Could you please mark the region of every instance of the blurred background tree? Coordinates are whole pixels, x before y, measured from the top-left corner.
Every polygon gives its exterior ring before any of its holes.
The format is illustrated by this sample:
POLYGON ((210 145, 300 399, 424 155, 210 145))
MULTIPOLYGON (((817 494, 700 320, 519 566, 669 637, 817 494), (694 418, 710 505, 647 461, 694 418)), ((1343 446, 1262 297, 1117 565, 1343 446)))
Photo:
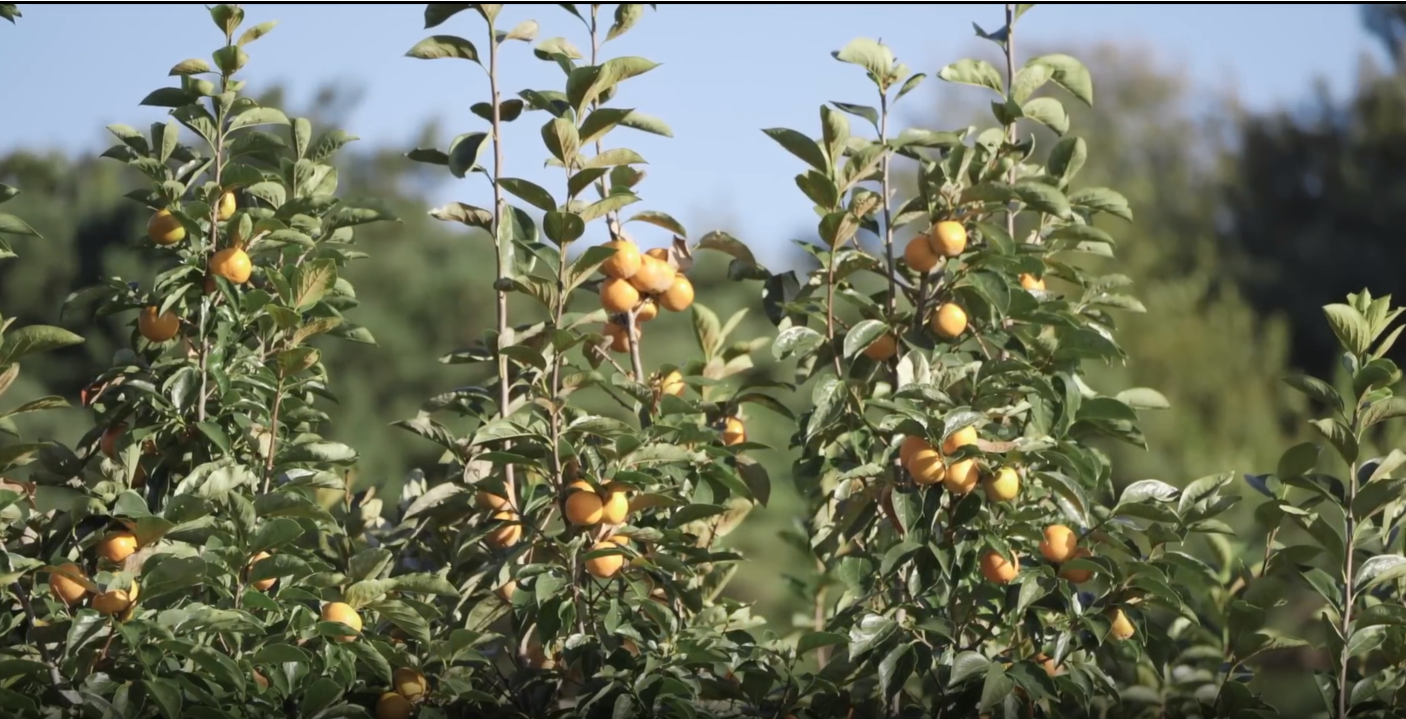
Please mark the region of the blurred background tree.
POLYGON ((1406 49, 1406 5, 1363 5, 1362 23, 1384 52, 1386 63, 1364 56, 1355 87, 1344 102, 1335 101, 1323 84, 1316 85, 1302 107, 1241 119, 1236 152, 1225 157, 1229 170, 1221 185, 1225 216, 1219 234, 1234 277, 1250 301, 1261 314, 1284 313, 1294 330, 1290 360, 1306 370, 1326 373, 1334 362, 1332 334, 1319 318, 1321 306, 1368 286, 1376 294, 1402 296, 1406 281, 1401 230, 1406 224, 1406 180, 1400 169, 1406 160, 1406 49))

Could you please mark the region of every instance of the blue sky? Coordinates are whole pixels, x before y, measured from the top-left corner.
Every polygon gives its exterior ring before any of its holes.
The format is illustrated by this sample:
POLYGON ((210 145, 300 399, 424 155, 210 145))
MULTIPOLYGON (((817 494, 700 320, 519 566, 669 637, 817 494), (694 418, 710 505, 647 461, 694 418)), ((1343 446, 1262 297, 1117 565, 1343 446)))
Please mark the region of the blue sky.
MULTIPOLYGON (((610 139, 615 145, 626 141, 650 162, 637 209, 666 210, 684 222, 695 239, 709 229, 728 229, 758 248, 763 259, 775 258, 798 228, 814 223, 808 204, 791 182, 801 165, 758 130, 781 125, 817 135, 818 106, 829 99, 873 104, 861 71, 834 61, 828 54, 856 36, 880 37, 911 68, 931 74, 948 62, 985 51, 972 35, 973 20, 990 30, 1001 25, 1000 5, 911 5, 851 3, 796 5, 660 5, 624 37, 605 46, 606 55, 641 55, 664 65, 627 83, 616 106, 637 108, 670 122, 674 140, 619 129, 610 139)), ((207 58, 222 40, 200 4, 93 5, 20 3, 24 16, 16 28, 0 22, 0 150, 55 148, 98 153, 110 143, 102 127, 113 122, 138 126, 164 119, 164 110, 136 105, 148 91, 166 85, 166 70, 185 57, 207 58)), ((1354 5, 1113 5, 1041 4, 1022 19, 1017 40, 1074 51, 1089 42, 1112 41, 1150 49, 1165 66, 1184 68, 1207 91, 1235 87, 1248 107, 1260 109, 1299 102, 1319 77, 1340 94, 1350 84, 1361 54, 1371 48, 1354 5)), ((371 144, 409 148, 424 120, 439 116, 451 136, 484 125, 467 108, 486 97, 487 83, 471 63, 455 60, 420 61, 404 57, 405 51, 430 32, 464 35, 484 50, 481 21, 470 11, 429 32, 423 29, 422 5, 250 4, 245 25, 279 19, 278 28, 248 48, 253 59, 241 76, 257 87, 283 80, 300 103, 326 80, 362 84, 365 95, 344 128, 371 144)), ((509 172, 560 191, 559 175, 541 170, 540 117, 526 116, 511 128, 509 172)), ((561 87, 562 77, 556 67, 534 59, 527 44, 511 43, 504 51, 506 89, 561 87)), ((555 5, 508 5, 499 21, 504 28, 529 17, 542 23, 539 38, 561 36, 587 47, 582 25, 555 5)), ((482 183, 451 180, 426 204, 455 199, 486 205, 482 183)), ((931 81, 903 102, 913 115, 936 107, 939 81, 931 81)), ((661 244, 668 238, 640 231, 642 244, 661 244)))

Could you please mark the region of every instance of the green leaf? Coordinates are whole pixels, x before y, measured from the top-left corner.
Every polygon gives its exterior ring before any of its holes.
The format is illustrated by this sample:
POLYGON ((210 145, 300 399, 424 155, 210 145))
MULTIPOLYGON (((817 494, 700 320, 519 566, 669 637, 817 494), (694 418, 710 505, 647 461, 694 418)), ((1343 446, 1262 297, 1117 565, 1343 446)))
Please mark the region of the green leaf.
POLYGON ((251 659, 251 663, 257 666, 271 666, 290 663, 295 664, 309 664, 312 659, 306 651, 288 644, 277 643, 266 645, 260 648, 251 659))
POLYGON ((1021 107, 1021 112, 1028 118, 1044 124, 1059 135, 1064 135, 1070 128, 1070 119, 1063 105, 1058 100, 1048 97, 1041 97, 1029 100, 1021 107))
POLYGON ((867 38, 860 37, 851 41, 842 49, 832 53, 833 57, 839 61, 857 65, 863 68, 885 87, 887 85, 888 77, 892 70, 895 59, 891 50, 880 42, 867 38))
POLYGON ((627 148, 612 148, 601 152, 583 162, 580 166, 584 169, 606 168, 623 165, 642 164, 647 164, 643 157, 636 152, 627 148))
POLYGON ((321 135, 308 152, 308 159, 314 162, 322 162, 349 143, 359 140, 358 136, 339 130, 332 130, 321 135))
POLYGON ((1361 488, 1353 501, 1351 509, 1353 516, 1359 520, 1364 520, 1373 516, 1389 504, 1406 496, 1406 479, 1384 478, 1365 483, 1361 488))
POLYGON ((917 658, 913 643, 906 643, 898 646, 888 653, 880 663, 878 675, 880 685, 886 700, 890 700, 902 689, 903 685, 912 675, 916 667, 917 658))
POLYGON ((857 658, 880 646, 893 636, 898 631, 898 624, 892 619, 874 614, 867 614, 855 625, 849 630, 850 656, 857 658))
POLYGON ((1344 411, 1344 402, 1340 394, 1330 385, 1316 378, 1305 375, 1292 375, 1282 378, 1285 383, 1309 397, 1329 406, 1340 413, 1344 411))
POLYGON ((585 145, 600 139, 629 115, 633 110, 605 107, 594 109, 582 122, 579 128, 580 142, 585 145))
POLYGON ((850 358, 861 352, 890 330, 889 326, 880 320, 863 320, 854 326, 846 333, 844 343, 844 357, 850 358))
POLYGON ((1012 86, 1011 95, 1016 103, 1024 103, 1036 91, 1053 77, 1053 69, 1046 65, 1028 63, 1022 68, 1016 72, 1012 86))
POLYGON ((599 66, 578 68, 569 75, 567 86, 567 96, 578 115, 582 115, 587 107, 603 93, 628 79, 645 74, 659 65, 643 57, 627 56, 609 59, 599 66))
POLYGON ((430 29, 442 24, 455 14, 470 8, 473 4, 445 3, 427 3, 424 12, 424 29, 430 29))
POLYGON ((383 548, 372 548, 363 550, 355 555, 349 560, 348 575, 352 580, 364 581, 379 578, 391 564, 394 559, 394 555, 390 550, 383 548))
POLYGON ((1305 442, 1294 446, 1283 454, 1278 464, 1277 475, 1282 479, 1286 479, 1306 475, 1313 471, 1317 464, 1320 451, 1320 447, 1312 442, 1305 442))
POLYGON ((801 133, 794 130, 783 128, 772 128, 762 130, 767 135, 780 144, 791 153, 819 171, 828 175, 830 171, 825 154, 818 143, 801 133))
POLYGON ((797 656, 803 656, 820 648, 845 644, 848 639, 843 635, 830 632, 808 632, 800 637, 797 644, 797 656))
POLYGON ((228 76, 233 75, 243 68, 247 63, 249 59, 247 52, 237 45, 229 45, 216 49, 212 54, 212 58, 215 62, 215 66, 228 76))
POLYGON ((944 81, 989 88, 998 94, 1004 95, 1004 85, 1001 74, 992 64, 984 60, 972 59, 963 59, 942 68, 936 75, 944 81))
POLYGON ((457 222, 469 226, 492 231, 493 213, 485 209, 459 202, 453 202, 430 211, 429 215, 437 220, 451 222, 457 222))
POLYGON ((622 3, 617 5, 614 15, 614 22, 607 33, 606 41, 610 41, 622 35, 635 25, 643 15, 644 4, 630 4, 622 3))
POLYGON ((374 647, 370 643, 356 642, 349 642, 342 645, 344 649, 355 655, 357 661, 366 666, 381 683, 389 684, 393 676, 393 670, 388 660, 374 647))
POLYGON ((1011 693, 1015 687, 1015 681, 1008 675, 1000 664, 992 664, 987 669, 980 704, 981 709, 989 708, 1006 699, 1011 693))
POLYGON ((1362 610, 1357 616, 1356 624, 1357 628, 1361 629, 1374 626, 1387 625, 1399 626, 1406 625, 1406 606, 1390 604, 1379 604, 1362 610))
POLYGON ((1345 462, 1350 463, 1357 461, 1358 449, 1357 441, 1349 427, 1336 419, 1322 419, 1309 422, 1333 444, 1345 462))
POLYGON ((825 336, 811 328, 798 326, 789 328, 778 335, 772 346, 773 355, 776 359, 784 361, 793 357, 802 357, 807 356, 813 352, 825 342, 825 336))
POLYGON ((279 457, 280 462, 287 463, 323 462, 342 463, 355 461, 359 455, 350 447, 341 443, 326 441, 316 441, 285 446, 279 457))
POLYGON ((1406 557, 1399 554, 1385 554, 1372 557, 1365 561, 1358 569, 1355 578, 1357 592, 1364 592, 1386 582, 1394 581, 1406 576, 1406 557))
POLYGON ((558 206, 550 192, 539 186, 529 181, 517 178, 503 178, 499 181, 504 189, 527 202, 549 213, 557 210, 558 206))
POLYGON ((469 173, 479 167, 479 158, 488 143, 488 134, 483 132, 472 132, 460 135, 451 142, 448 155, 448 165, 452 174, 456 177, 462 179, 469 173))
POLYGON ((330 259, 312 260, 298 268, 297 276, 297 287, 294 297, 294 309, 300 313, 307 312, 317 305, 336 285, 337 277, 335 261, 330 259))
POLYGON ((1060 178, 1062 186, 1067 185, 1085 165, 1088 155, 1087 145, 1083 138, 1075 137, 1067 137, 1062 139, 1052 148, 1047 164, 1047 168, 1051 175, 1060 178))
POLYGON ((224 686, 242 690, 246 683, 245 674, 229 656, 208 647, 198 646, 189 649, 188 655, 198 666, 202 674, 209 677, 224 686))
POLYGON ((1151 501, 1160 502, 1170 502, 1175 500, 1180 492, 1177 488, 1159 480, 1149 479, 1132 483, 1124 489, 1118 501, 1119 505, 1151 501))
POLYGON ((544 143, 553 156, 559 161, 566 165, 571 165, 580 151, 581 143, 577 128, 571 121, 564 118, 555 118, 543 125, 541 133, 544 143))
POLYGON ((639 201, 639 197, 627 191, 617 191, 581 210, 579 214, 584 221, 589 222, 605 216, 609 213, 639 201))
POLYGON ((202 584, 204 580, 207 566, 206 562, 198 557, 179 557, 157 554, 144 565, 141 586, 141 596, 144 601, 175 592, 184 592, 190 588, 202 584))
POLYGON ((877 128, 880 123, 880 116, 878 110, 869 106, 833 101, 829 104, 840 110, 847 113, 867 120, 877 128))
POLYGON ((713 504, 690 504, 679 509, 671 516, 668 524, 669 528, 676 528, 695 521, 723 514, 729 510, 726 506, 713 504))
POLYGON ((273 554, 254 563, 249 571, 248 581, 252 583, 272 579, 277 579, 285 577, 304 577, 311 574, 311 569, 303 560, 288 554, 273 554))
POLYGON ((497 17, 501 11, 503 4, 495 4, 479 3, 477 4, 471 4, 471 7, 478 11, 483 18, 491 25, 495 22, 497 17))
MULTIPOLYGON (((559 245, 565 245, 578 239, 585 233, 586 223, 579 215, 567 212, 549 211, 544 217, 543 232, 550 239, 559 245)), ((609 248, 593 247, 586 251, 602 249, 614 252, 609 248)), ((596 262, 597 266, 609 257, 602 257, 596 262)), ((575 289, 574 284, 567 289, 575 289)))
POLYGON ((1085 401, 1080 405, 1077 416, 1079 420, 1089 421, 1094 420, 1107 420, 1133 422, 1137 421, 1136 413, 1126 404, 1116 399, 1108 397, 1096 397, 1085 401))
POLYGON ((1093 85, 1091 75, 1087 69, 1079 60, 1064 54, 1051 54, 1034 58, 1026 64, 1041 64, 1050 68, 1053 74, 1052 80, 1087 105, 1093 106, 1093 85))
POLYGON ((238 114, 230 122, 228 127, 229 131, 268 124, 289 125, 290 121, 282 111, 275 108, 265 107, 254 107, 238 114))
POLYGON ((1355 355, 1365 355, 1370 348, 1372 337, 1367 319, 1355 308, 1346 304, 1330 304, 1323 308, 1329 324, 1344 349, 1355 355))
POLYGON ((0 234, 5 234, 37 237, 41 237, 38 233, 24 221, 13 215, 4 213, 0 213, 0 234))
POLYGON ((184 60, 172 67, 167 76, 185 76, 212 72, 208 63, 202 59, 196 58, 184 60))
POLYGON ((398 576, 392 578, 396 590, 400 591, 443 596, 459 596, 459 591, 445 578, 435 574, 419 573, 398 576))
POLYGON ((670 127, 661 119, 634 109, 618 124, 622 126, 648 133, 670 138, 674 136, 670 127))
POLYGON ((280 183, 269 181, 264 181, 250 186, 245 189, 246 194, 268 203, 275 208, 281 207, 287 201, 287 191, 280 183))
POLYGON ((681 223, 668 214, 658 211, 642 211, 629 218, 626 222, 644 222, 670 231, 681 237, 687 237, 687 231, 681 223))
POLYGON ((539 28, 538 23, 534 20, 528 20, 522 21, 506 32, 499 32, 497 35, 498 42, 503 42, 511 40, 515 40, 525 42, 529 42, 536 38, 539 28))
POLYGON ((966 651, 958 654, 953 661, 948 686, 954 687, 972 677, 986 672, 991 663, 985 656, 973 651, 966 651))
POLYGON ((1081 188, 1068 194, 1068 199, 1071 204, 1079 206, 1090 212, 1104 212, 1121 218, 1129 222, 1133 222, 1133 214, 1125 197, 1116 191, 1106 188, 1081 188))
POLYGON ((1170 409, 1171 405, 1164 395, 1154 389, 1146 388, 1132 388, 1119 393, 1116 397, 1117 400, 1126 404, 1136 410, 1161 410, 1170 409))
POLYGON ((245 31, 239 38, 236 44, 239 46, 246 46, 268 34, 273 28, 277 26, 278 22, 277 20, 261 23, 245 31))
POLYGON ((73 333, 57 327, 36 325, 24 327, 5 333, 3 343, 0 343, 0 367, 13 363, 28 355, 41 352, 46 352, 83 343, 85 339, 73 333))
POLYGON ((1014 190, 1020 200, 1034 209, 1064 219, 1068 218, 1071 210, 1069 201, 1061 191, 1044 183, 1032 180, 1021 180, 1016 183, 1014 190))
POLYGON ((311 718, 317 716, 330 707, 342 696, 344 690, 341 684, 329 678, 324 677, 316 680, 306 689, 299 709, 300 716, 311 718))
POLYGON ((179 685, 174 680, 147 676, 141 680, 146 692, 153 700, 157 708, 165 719, 182 719, 182 691, 179 685))
POLYGON ((927 76, 923 73, 915 73, 906 80, 895 97, 895 102, 902 97, 918 87, 927 76))
POLYGON ((1362 409, 1360 417, 1361 427, 1365 429, 1381 422, 1401 417, 1406 416, 1406 398, 1398 397, 1389 397, 1378 401, 1372 402, 1362 409))
MULTIPOLYGON (((69 407, 69 403, 66 399, 56 396, 46 396, 24 403, 10 411, 0 413, 0 417, 13 417, 23 414, 69 407)), ((0 387, 0 394, 3 394, 3 387, 0 387)))
MULTIPOLYGON (((615 254, 615 248, 600 245, 587 248, 572 264, 568 274, 567 291, 571 290, 585 282, 596 269, 605 261, 615 254)), ((550 229, 553 223, 553 216, 549 214, 544 223, 548 236, 553 236, 550 229)), ((584 230, 584 224, 579 218, 575 218, 577 225, 571 229, 578 231, 577 236, 584 230)), ((573 214, 566 217, 575 217, 573 214)))
POLYGON ((179 88, 161 88, 148 94, 139 104, 143 106, 177 108, 191 103, 194 98, 179 88))
POLYGON ((263 552, 275 549, 295 541, 303 535, 304 530, 296 520, 280 517, 265 521, 250 544, 248 552, 251 556, 263 552))
POLYGON ((474 45, 469 41, 461 37, 450 35, 434 35, 419 42, 406 52, 407 57, 419 59, 463 59, 479 63, 479 55, 474 45))

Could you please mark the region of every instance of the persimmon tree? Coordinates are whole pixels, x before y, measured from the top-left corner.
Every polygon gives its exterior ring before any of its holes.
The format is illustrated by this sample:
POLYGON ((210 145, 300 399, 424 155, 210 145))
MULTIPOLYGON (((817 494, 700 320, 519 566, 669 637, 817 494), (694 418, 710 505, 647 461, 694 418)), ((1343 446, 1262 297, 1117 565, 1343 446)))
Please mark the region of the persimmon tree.
POLYGON ((835 101, 820 109, 821 137, 779 127, 765 132, 808 167, 794 180, 818 215, 818 243, 799 242, 820 267, 807 275, 776 273, 765 282, 767 304, 781 332, 772 347, 778 359, 794 360, 813 402, 794 438, 794 482, 811 504, 804 535, 794 538, 820 570, 806 585, 816 618, 795 649, 818 659, 806 712, 818 716, 970 715, 1001 709, 1006 715, 1088 716, 1118 705, 1118 687, 1136 681, 1138 666, 1163 670, 1177 646, 1164 627, 1182 617, 1195 621, 1187 595, 1213 571, 1184 548, 1193 534, 1231 531, 1215 518, 1236 500, 1221 493, 1233 475, 1197 479, 1183 490, 1155 479, 1119 486, 1098 442, 1112 439, 1145 446, 1137 412, 1167 407, 1159 392, 1141 387, 1106 396, 1084 381, 1084 363, 1126 361, 1114 335, 1117 311, 1143 311, 1123 276, 1094 271, 1117 244, 1101 217, 1132 221, 1127 201, 1114 190, 1075 183, 1088 152, 1051 85, 1078 102, 1093 102, 1089 70, 1069 55, 1045 55, 1017 64, 1015 24, 1030 6, 1007 5, 1002 28, 977 34, 1002 50, 1004 69, 982 60, 960 60, 939 70, 939 79, 988 90, 997 127, 955 133, 894 127, 896 104, 923 81, 879 42, 859 38, 834 55, 863 71, 876 89, 874 105, 835 101), (1021 120, 1043 123, 1061 137, 1039 165, 1032 136, 1021 134, 1021 120), (917 196, 897 198, 894 178, 900 170, 917 173, 917 196))
MULTIPOLYGON (((1388 329, 1401 311, 1365 293, 1325 309, 1343 348, 1354 400, 1318 379, 1289 378, 1330 413, 1316 424, 1352 480, 1328 476, 1316 443, 1289 449, 1274 475, 1250 475, 1249 485, 1269 498, 1255 515, 1268 532, 1262 559, 1237 556, 1218 517, 1235 503, 1226 473, 1175 487, 1158 479, 1123 483, 1099 446, 1113 440, 1145 447, 1138 412, 1168 407, 1152 388, 1106 394, 1089 386, 1086 363, 1128 361, 1116 339, 1116 313, 1144 311, 1111 265, 1118 226, 1133 214, 1118 191, 1077 183, 1088 153, 1062 103, 1094 101, 1089 70, 1066 54, 1017 61, 1015 26, 1031 5, 1007 5, 1001 29, 976 32, 1002 51, 1004 68, 969 58, 941 68, 938 78, 991 91, 995 127, 954 132, 896 127, 896 106, 923 81, 879 42, 858 38, 834 55, 870 79, 877 99, 822 106, 820 138, 780 127, 764 131, 807 166, 794 180, 818 215, 813 272, 770 272, 742 241, 718 231, 695 237, 663 210, 642 210, 645 157, 625 145, 633 131, 673 137, 666 122, 620 101, 630 79, 657 70, 654 61, 605 52, 654 5, 561 5, 569 34, 541 39, 536 20, 506 21, 504 4, 429 4, 424 27, 455 25, 412 46, 410 58, 459 61, 479 124, 440 148, 407 153, 466 182, 466 197, 429 213, 463 228, 494 260, 493 325, 476 344, 441 357, 470 377, 395 424, 444 450, 439 464, 413 476, 394 503, 353 486, 356 450, 331 438, 336 393, 317 348, 332 339, 374 344, 371 332, 347 319, 360 300, 342 270, 357 258, 356 227, 396 219, 375 201, 339 197, 335 153, 354 138, 252 100, 239 76, 271 22, 245 27, 240 5, 207 8, 223 40, 210 59, 184 59, 141 104, 170 111, 147 131, 112 124, 118 143, 104 153, 147 181, 126 196, 151 212, 141 246, 151 280, 114 279, 73 293, 65 306, 130 326, 130 342, 81 394, 97 422, 75 447, 25 438, 14 417, 65 403, 45 397, 0 413, 0 526, 6 604, 0 699, 7 717, 562 717, 1275 716, 1250 683, 1268 652, 1311 644, 1333 657, 1315 681, 1332 716, 1387 715, 1403 696, 1401 451, 1367 460, 1378 424, 1404 414, 1388 329), (719 545, 771 491, 746 425, 753 406, 795 422, 793 479, 807 506, 801 529, 787 537, 817 568, 792 578, 812 612, 795 632, 776 632, 724 592, 742 556, 719 545), (703 249, 730 256, 729 278, 758 283, 777 338, 737 338, 744 311, 723 320, 696 299, 689 272, 703 249), (1275 630, 1273 620, 1293 585, 1322 594, 1321 631, 1301 640, 1275 630), (557 87, 508 90, 505 68, 535 61, 562 71, 557 87), (656 346, 652 326, 689 322, 699 352, 656 346), (791 385, 759 377, 752 358, 766 348, 797 369, 791 385), (1043 123, 1061 139, 1040 149, 1021 121, 1043 123), (509 124, 531 122, 542 142, 509 143, 509 124), (529 182, 519 169, 542 163, 552 180, 529 182), (898 196, 900 173, 916 177, 914 197, 898 196), (799 418, 786 409, 793 394, 810 401, 799 418)), ((0 396, 16 381, 20 359, 82 341, 59 327, 18 327, 0 316, 0 396)), ((0 211, 0 260, 13 257, 7 238, 39 235, 19 218, 0 211)))
POLYGON ((464 225, 494 247, 496 325, 476 344, 443 359, 492 369, 485 384, 453 390, 428 401, 419 415, 398 424, 445 449, 436 482, 410 504, 387 544, 404 558, 449 570, 460 592, 457 651, 436 656, 447 679, 428 699, 517 716, 693 716, 694 712, 746 714, 765 702, 773 684, 762 669, 749 684, 745 668, 766 656, 745 631, 757 623, 748 608, 720 595, 740 557, 715 545, 768 492, 766 472, 744 455, 750 447, 738 408, 743 402, 780 403, 738 379, 765 341, 730 341, 741 314, 725 323, 695 300, 688 274, 695 249, 721 246, 736 252, 741 245, 717 233, 692 242, 682 223, 658 209, 625 214, 640 199, 644 157, 623 145, 631 131, 673 136, 665 121, 620 103, 626 81, 657 67, 644 57, 605 57, 604 48, 642 20, 645 5, 564 5, 579 34, 538 40, 537 21, 506 22, 498 4, 427 5, 427 29, 453 21, 474 35, 432 35, 408 50, 412 58, 459 60, 485 93, 471 108, 482 127, 455 137, 446 150, 416 148, 410 159, 446 167, 453 177, 472 180, 480 205, 459 201, 431 211, 434 218, 464 225), (644 366, 652 323, 681 322, 689 312, 702 356, 678 365, 644 366), (562 70, 560 88, 507 90, 504 68, 528 59, 520 43, 534 43, 532 55, 562 70), (543 149, 508 143, 503 128, 511 122, 539 122, 543 149), (547 187, 516 176, 514 170, 544 161, 558 179, 547 187), (627 228, 662 230, 663 245, 644 252, 627 228), (449 413, 468 420, 468 431, 457 434, 438 418, 449 413))
POLYGON ((363 530, 374 511, 347 492, 347 469, 358 457, 350 447, 324 438, 332 392, 315 345, 322 334, 371 343, 370 333, 344 319, 357 300, 338 269, 363 254, 354 249, 355 226, 392 218, 374 205, 337 198, 337 172, 328 159, 353 137, 335 129, 316 136, 309 122, 253 101, 239 78, 252 44, 275 27, 271 21, 243 29, 244 10, 219 4, 208 11, 223 41, 208 60, 187 58, 169 71, 177 82, 149 93, 141 104, 169 109, 171 120, 153 123, 148 134, 120 124, 107 128, 120 141, 103 155, 127 164, 150 182, 127 197, 152 209, 144 246, 155 277, 149 286, 116 278, 70 296, 71 306, 94 306, 98 316, 132 316, 131 343, 83 393, 99 422, 74 450, 50 446, 30 479, 63 499, 31 523, 22 556, 44 567, 21 578, 38 628, 20 652, 49 666, 49 672, 28 672, 8 689, 26 699, 5 705, 25 717, 64 704, 125 716, 264 715, 294 710, 309 716, 360 716, 416 659, 388 643, 391 626, 423 629, 425 598, 455 592, 442 577, 423 574, 390 575, 390 553, 367 543, 363 530), (328 508, 318 501, 321 490, 335 497, 328 508))

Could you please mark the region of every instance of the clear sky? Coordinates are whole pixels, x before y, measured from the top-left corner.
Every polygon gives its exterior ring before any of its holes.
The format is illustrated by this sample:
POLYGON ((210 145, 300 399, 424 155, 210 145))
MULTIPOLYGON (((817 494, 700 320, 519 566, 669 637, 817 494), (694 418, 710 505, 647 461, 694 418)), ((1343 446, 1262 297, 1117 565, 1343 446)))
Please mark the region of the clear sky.
MULTIPOLYGON (((708 229, 727 228, 758 248, 765 261, 814 217, 791 180, 802 165, 759 131, 779 125, 818 135, 817 107, 829 99, 873 104, 861 71, 834 61, 829 54, 856 36, 880 37, 910 68, 932 74, 944 64, 979 51, 970 23, 993 29, 1001 25, 1000 5, 964 5, 851 3, 788 5, 662 4, 604 51, 609 55, 641 55, 664 65, 626 85, 617 104, 663 117, 675 130, 673 140, 617 129, 611 141, 627 141, 651 163, 638 208, 672 212, 697 237, 708 229)), ((148 91, 168 84, 166 70, 185 57, 207 58, 222 40, 200 4, 23 4, 18 28, 0 22, 0 151, 59 147, 94 154, 111 144, 102 128, 113 122, 141 127, 164 118, 165 110, 136 105, 148 91)), ((1049 3, 1036 6, 1018 25, 1019 40, 1073 50, 1090 41, 1112 41, 1148 48, 1167 65, 1183 67, 1204 89, 1236 88, 1245 104, 1256 109, 1296 103, 1319 77, 1339 94, 1349 86, 1361 54, 1372 46, 1360 27, 1357 5, 1106 5, 1049 3)), ((486 97, 486 82, 473 64, 456 60, 421 61, 404 57, 405 51, 430 32, 463 35, 483 50, 481 19, 467 11, 432 31, 423 30, 423 5, 247 4, 246 26, 272 19, 281 25, 249 48, 252 60, 241 76, 257 87, 283 80, 300 104, 323 82, 337 80, 363 85, 364 97, 344 128, 369 143, 409 148, 424 120, 439 116, 450 135, 483 128, 468 106, 486 97)), ((507 139, 524 149, 511 156, 509 172, 560 190, 559 176, 541 170, 540 115, 517 121, 507 139)), ((506 88, 559 88, 563 79, 556 67, 534 59, 527 44, 511 43, 505 50, 506 88)), ((542 23, 539 38, 562 36, 586 46, 580 22, 555 5, 508 5, 499 21, 504 28, 529 17, 542 23)), ((485 205, 481 183, 451 180, 430 203, 456 199, 485 205)), ((934 107, 936 80, 903 103, 913 109, 934 107)), ((660 244, 667 238, 641 232, 643 244, 660 244)))

